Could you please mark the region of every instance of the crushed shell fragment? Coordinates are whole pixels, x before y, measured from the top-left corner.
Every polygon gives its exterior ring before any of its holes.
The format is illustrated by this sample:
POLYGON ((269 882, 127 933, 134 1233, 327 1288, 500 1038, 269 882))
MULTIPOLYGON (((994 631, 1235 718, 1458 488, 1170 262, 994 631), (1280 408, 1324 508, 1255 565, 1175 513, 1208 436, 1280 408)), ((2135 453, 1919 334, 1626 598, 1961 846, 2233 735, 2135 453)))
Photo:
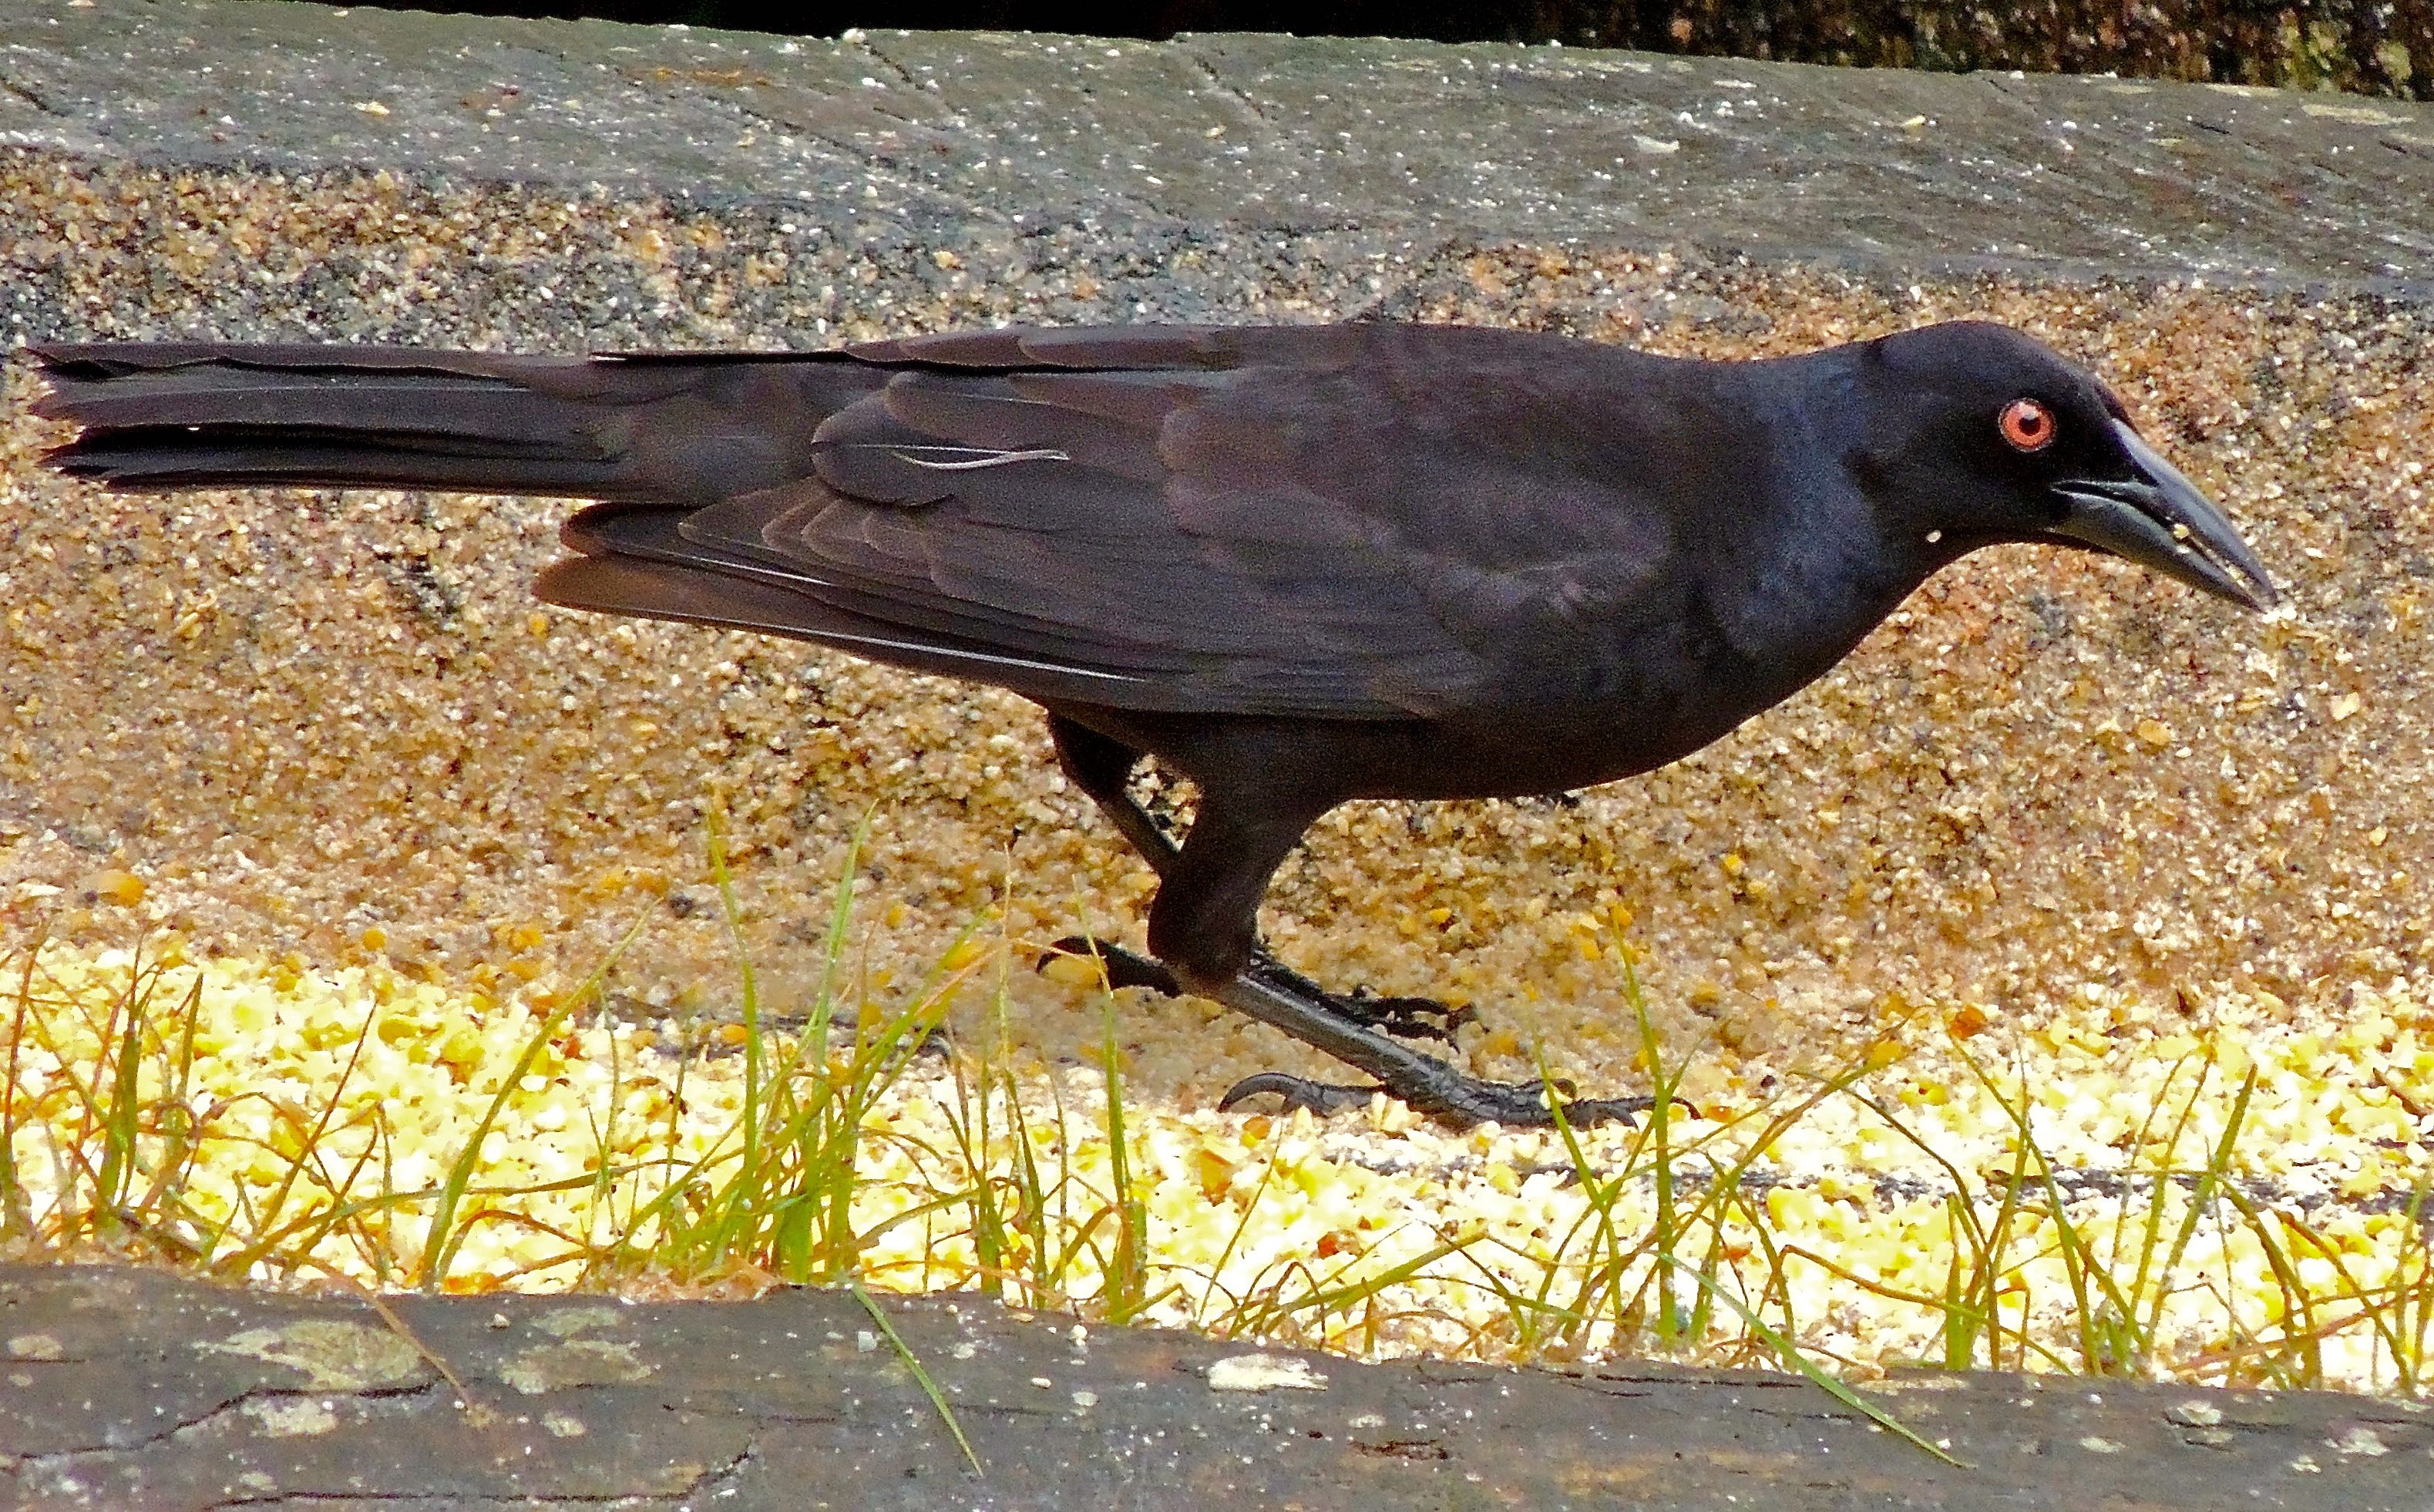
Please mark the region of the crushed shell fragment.
POLYGON ((1328 1377, 1312 1369, 1309 1362, 1299 1358, 1260 1353, 1226 1357, 1209 1365, 1205 1380, 1213 1391, 1259 1392, 1282 1389, 1325 1390, 1328 1377))

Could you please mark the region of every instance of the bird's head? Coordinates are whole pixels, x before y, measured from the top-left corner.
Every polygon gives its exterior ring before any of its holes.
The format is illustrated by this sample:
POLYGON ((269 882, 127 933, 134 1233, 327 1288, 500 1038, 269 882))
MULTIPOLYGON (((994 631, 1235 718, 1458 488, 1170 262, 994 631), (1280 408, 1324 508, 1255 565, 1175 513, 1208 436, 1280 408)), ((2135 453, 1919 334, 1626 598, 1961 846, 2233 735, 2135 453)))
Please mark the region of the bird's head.
POLYGON ((2255 610, 2272 607, 2277 597, 2264 566, 2217 507, 2138 434, 2117 397, 2086 370, 2016 330, 1987 322, 1953 322, 1916 329, 1865 344, 1859 381, 1868 397, 1857 444, 1845 460, 1894 527, 1915 536, 1938 561, 1997 541, 2039 541, 2107 552, 2255 610))

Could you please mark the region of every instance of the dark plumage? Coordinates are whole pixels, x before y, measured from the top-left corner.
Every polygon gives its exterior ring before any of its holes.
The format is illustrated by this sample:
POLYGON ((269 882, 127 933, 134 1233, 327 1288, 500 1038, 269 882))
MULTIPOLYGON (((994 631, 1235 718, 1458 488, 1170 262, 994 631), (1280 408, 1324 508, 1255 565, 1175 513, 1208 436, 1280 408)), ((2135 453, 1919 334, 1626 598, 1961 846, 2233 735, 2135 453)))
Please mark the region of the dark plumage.
MULTIPOLYGON (((275 485, 415 487, 590 497, 537 589, 551 603, 793 635, 911 668, 998 683, 1044 706, 1064 767, 1160 873, 1145 959, 1113 953, 1115 979, 1212 996, 1348 1061, 1423 1109, 1451 1119, 1544 1120, 1542 1090, 1476 1081, 1391 1037, 1445 1031, 1434 1004, 1328 994, 1259 951, 1254 915, 1269 876, 1312 820, 1346 799, 1513 796, 1580 787, 1649 770, 1710 742, 1826 671, 1932 571, 1979 545, 2034 541, 2108 550, 2254 609, 2272 601, 2265 570, 2219 513, 2132 430, 2120 403, 2090 374, 2006 327, 1958 322, 1782 360, 1711 364, 1527 334, 1428 326, 1006 330, 878 342, 830 352, 535 358, 366 348, 112 345, 38 348, 51 388, 37 410, 84 426, 53 464, 119 490, 275 485), (1125 794, 1125 777, 1151 754, 1198 785, 1200 816, 1179 849, 1125 794)), ((1244 1084, 1326 1108, 1368 1092, 1262 1076, 1244 1084)), ((1627 1111, 1621 1099, 1570 1105, 1575 1119, 1627 1111)))

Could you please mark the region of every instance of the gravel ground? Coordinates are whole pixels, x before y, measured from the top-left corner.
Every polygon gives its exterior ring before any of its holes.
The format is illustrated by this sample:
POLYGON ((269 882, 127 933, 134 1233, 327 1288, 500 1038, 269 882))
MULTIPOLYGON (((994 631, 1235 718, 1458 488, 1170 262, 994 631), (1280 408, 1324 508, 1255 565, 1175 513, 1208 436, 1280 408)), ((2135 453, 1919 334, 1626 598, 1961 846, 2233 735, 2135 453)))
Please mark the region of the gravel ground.
MULTIPOLYGON (((2233 996, 2296 1023, 2340 1021, 2353 990, 2426 972, 2434 518, 2422 459, 2434 455, 2434 310, 2400 299, 1994 278, 1889 285, 1843 271, 1550 245, 1347 257, 1327 234, 1213 237, 1111 255, 1064 233, 927 244, 634 196, 442 186, 372 174, 166 170, 20 153, 0 160, 0 316, 11 339, 188 335, 348 338, 510 348, 798 344, 978 323, 1152 318, 1174 287, 1224 319, 1315 320, 1363 312, 1547 329, 1721 357, 1788 352, 1958 316, 2014 321, 2090 363, 2121 388, 2143 425, 2235 516, 2288 587, 2291 609, 2264 621, 2114 564, 2031 548, 1985 553, 1939 577, 1827 679, 1687 763, 1567 801, 1352 805, 1327 819, 1279 875, 1266 923, 1284 956, 1324 980, 1471 999, 1499 1030, 1469 1046, 1483 1069, 1518 1074, 1534 1040, 1586 1088, 1631 1085, 1637 1038, 1593 933, 1625 909, 1667 1041, 1713 1040, 1725 1074, 1757 1078, 1927 1017, 2001 1026, 2066 1014, 2129 1032, 2233 996)), ((806 992, 847 836, 869 816, 856 951, 871 974, 915 975, 991 906, 1018 940, 1092 924, 1135 940, 1151 879, 1054 774, 1037 720, 1017 699, 748 637, 537 610, 523 584, 551 551, 557 504, 376 493, 112 499, 45 475, 35 458, 61 432, 23 416, 33 384, 13 369, 0 464, 1 631, 0 929, 100 943, 155 925, 218 951, 341 964, 368 951, 455 983, 576 976, 643 918, 619 982, 639 1005, 731 1002, 734 956, 705 885, 705 814, 726 812, 753 954, 780 1013, 806 992)), ((1136 1094, 1190 1108, 1244 1072, 1313 1060, 1199 1004, 1126 1002, 1136 1094)), ((1010 990, 1018 1037, 1054 1062, 1097 1037, 1085 994, 1020 974, 1010 990)))

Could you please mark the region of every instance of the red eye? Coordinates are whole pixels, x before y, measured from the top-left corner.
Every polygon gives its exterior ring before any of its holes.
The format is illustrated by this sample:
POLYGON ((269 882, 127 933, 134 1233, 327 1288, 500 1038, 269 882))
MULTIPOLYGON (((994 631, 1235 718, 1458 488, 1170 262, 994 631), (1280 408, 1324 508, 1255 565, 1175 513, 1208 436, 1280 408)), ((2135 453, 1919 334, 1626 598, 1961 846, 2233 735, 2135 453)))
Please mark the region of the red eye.
POLYGON ((2020 398, 2009 403, 2000 413, 1998 426, 2005 440, 2019 452, 2031 453, 2042 450, 2053 440, 2057 428, 2055 417, 2047 406, 2033 399, 2020 398))

